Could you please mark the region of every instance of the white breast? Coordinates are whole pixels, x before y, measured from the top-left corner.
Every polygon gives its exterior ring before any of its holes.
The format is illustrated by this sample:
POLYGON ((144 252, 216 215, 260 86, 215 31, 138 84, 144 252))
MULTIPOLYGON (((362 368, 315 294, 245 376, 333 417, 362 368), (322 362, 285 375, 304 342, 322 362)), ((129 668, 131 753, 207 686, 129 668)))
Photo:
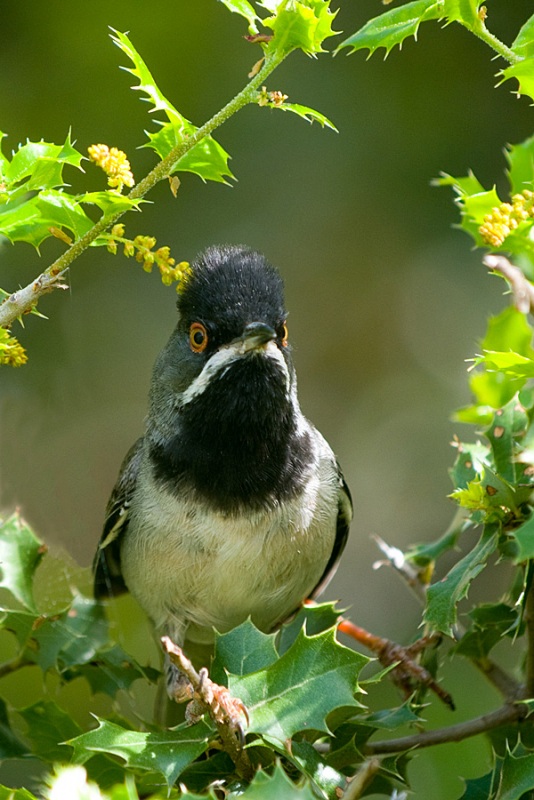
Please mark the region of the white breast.
POLYGON ((327 444, 321 439, 316 466, 301 495, 276 508, 242 515, 227 515, 211 511, 203 504, 195 503, 191 495, 178 499, 154 483, 149 470, 144 470, 144 480, 140 481, 121 555, 122 569, 126 584, 158 628, 182 640, 187 629, 187 637, 200 642, 211 638, 213 626, 220 631, 230 630, 250 616, 259 629, 270 630, 291 613, 314 588, 322 575, 334 544, 338 506, 338 482, 334 459, 327 444))

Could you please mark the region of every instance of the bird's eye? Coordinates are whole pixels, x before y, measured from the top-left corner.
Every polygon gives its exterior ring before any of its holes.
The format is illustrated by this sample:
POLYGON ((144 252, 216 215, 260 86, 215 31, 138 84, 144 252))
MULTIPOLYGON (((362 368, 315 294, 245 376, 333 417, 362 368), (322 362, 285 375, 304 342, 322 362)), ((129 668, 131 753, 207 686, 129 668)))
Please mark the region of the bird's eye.
POLYGON ((208 342, 208 334, 205 326, 199 322, 195 322, 190 326, 189 333, 189 341, 191 349, 196 353, 200 353, 206 349, 208 342))
POLYGON ((283 347, 287 347, 288 343, 288 331, 287 324, 284 322, 280 330, 281 343, 283 347))

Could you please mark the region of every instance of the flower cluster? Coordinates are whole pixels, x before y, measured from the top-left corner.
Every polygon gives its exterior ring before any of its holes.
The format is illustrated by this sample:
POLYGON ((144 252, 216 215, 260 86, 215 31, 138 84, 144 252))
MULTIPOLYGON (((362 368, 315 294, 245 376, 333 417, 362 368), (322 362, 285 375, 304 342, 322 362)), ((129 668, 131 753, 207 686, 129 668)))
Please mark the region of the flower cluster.
POLYGON ((268 91, 264 85, 258 95, 258 105, 262 106, 267 106, 269 105, 277 107, 281 106, 289 97, 278 90, 274 91, 268 91))
POLYGON ((498 207, 494 207, 491 212, 484 217, 483 223, 479 228, 479 232, 485 243, 495 248, 500 247, 510 233, 516 229, 521 222, 534 217, 534 192, 527 190, 514 195, 511 203, 501 203, 498 207))
POLYGON ((132 187, 135 182, 128 158, 124 152, 114 147, 110 148, 106 145, 102 144, 98 144, 89 146, 88 151, 91 160, 104 171, 108 178, 108 185, 121 193, 123 186, 132 187))
POLYGON ((7 329, 0 329, 0 364, 16 367, 21 366, 27 362, 28 358, 25 350, 16 338, 12 337, 7 329))
POLYGON ((133 240, 124 238, 125 226, 120 223, 113 226, 107 245, 107 250, 113 254, 117 253, 119 241, 123 246, 123 252, 126 257, 134 256, 137 262, 141 263, 145 271, 150 273, 154 265, 158 267, 163 285, 171 285, 174 281, 181 282, 189 269, 189 263, 184 261, 177 264, 174 258, 170 257, 170 249, 167 245, 154 250, 156 243, 155 237, 140 235, 136 236, 133 240))

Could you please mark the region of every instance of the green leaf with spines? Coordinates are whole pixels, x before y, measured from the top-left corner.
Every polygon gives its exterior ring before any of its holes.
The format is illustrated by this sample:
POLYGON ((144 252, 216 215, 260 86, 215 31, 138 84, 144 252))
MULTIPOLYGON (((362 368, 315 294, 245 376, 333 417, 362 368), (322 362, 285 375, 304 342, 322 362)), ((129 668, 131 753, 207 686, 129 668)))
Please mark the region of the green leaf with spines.
POLYGON ((531 792, 534 788, 534 754, 523 755, 515 756, 511 753, 507 753, 502 762, 501 772, 498 795, 498 800, 520 800, 525 797, 527 792, 531 792))
POLYGON ((385 48, 387 56, 396 45, 401 48, 404 41, 412 36, 416 39, 420 24, 427 20, 443 18, 444 14, 443 0, 415 0, 399 7, 391 9, 370 20, 357 32, 343 41, 338 47, 336 53, 346 47, 351 47, 351 54, 362 49, 368 49, 370 57, 378 48, 385 48))
POLYGON ((507 67, 500 73, 503 77, 503 81, 514 79, 518 80, 517 94, 529 97, 534 101, 534 55, 529 57, 507 67))
POLYGON ((246 19, 249 26, 249 32, 252 34, 258 34, 258 29, 256 23, 261 20, 248 0, 220 0, 228 9, 230 11, 240 15, 246 19))
POLYGON ((485 567, 490 556, 495 552, 498 542, 498 525, 487 525, 484 530, 478 542, 461 560, 457 562, 443 579, 429 587, 427 594, 427 605, 424 615, 425 622, 429 625, 432 630, 440 631, 448 635, 452 635, 453 627, 456 623, 457 617, 457 605, 467 594, 472 581, 485 567))
POLYGON ((279 109, 283 111, 289 111, 295 114, 310 123, 317 122, 323 127, 327 127, 336 132, 338 132, 338 130, 332 122, 323 114, 309 107, 299 104, 283 102, 279 104, 270 104, 266 107, 273 109, 279 109))
POLYGON ((302 606, 294 617, 283 625, 279 632, 277 644, 278 653, 282 655, 294 644, 303 629, 310 635, 318 634, 334 628, 339 621, 340 613, 335 603, 329 602, 319 603, 313 602, 302 606))
POLYGON ((215 635, 215 652, 211 670, 211 676, 214 681, 226 683, 226 673, 231 673, 239 676, 267 668, 277 661, 278 655, 275 643, 277 634, 266 634, 258 630, 251 621, 248 620, 227 633, 215 635))
POLYGON ((481 26, 481 21, 478 15, 478 10, 482 3, 477 0, 444 0, 444 13, 447 19, 447 23, 455 21, 459 22, 473 32, 481 26))
POLYGON ((469 615, 472 619, 473 625, 461 638, 455 647, 455 651, 471 659, 479 660, 487 657, 493 647, 501 641, 504 636, 512 636, 516 633, 519 620, 518 610, 503 603, 484 604, 473 609, 469 615))
POLYGON ((506 172, 511 188, 511 195, 521 192, 526 189, 532 189, 534 186, 534 136, 533 136, 518 144, 506 147, 505 154, 508 166, 506 172))
POLYGON ((516 468, 517 442, 526 432, 528 421, 528 416, 515 397, 503 408, 496 411, 492 422, 485 434, 490 443, 493 456, 493 461, 497 473, 510 483, 516 483, 516 468))
POLYGON ((243 793, 239 792, 238 796, 251 800, 295 800, 317 800, 317 796, 312 789, 308 780, 301 781, 299 785, 294 784, 286 774, 280 765, 281 764, 277 764, 271 776, 260 770, 255 775, 252 781, 243 793))
MULTIPOLYGON (((148 100, 155 107, 151 110, 155 112, 162 111, 167 118, 168 123, 157 121, 162 128, 154 134, 149 133, 149 144, 144 145, 155 149, 161 159, 165 157, 175 145, 183 143, 199 129, 186 119, 162 94, 147 66, 127 35, 112 28, 111 39, 127 56, 133 62, 133 68, 123 68, 140 82, 133 89, 144 92, 148 100)), ((189 171, 195 173, 204 180, 212 180, 225 183, 225 177, 233 177, 228 168, 228 153, 210 136, 206 136, 190 150, 174 165, 172 172, 181 171, 189 171)))
POLYGON ((262 24, 273 31, 273 38, 266 48, 266 54, 286 55, 294 50, 299 49, 311 56, 324 51, 322 46, 326 38, 336 35, 332 28, 333 21, 337 13, 330 10, 330 0, 294 0, 290 2, 262 2, 263 7, 275 11, 273 16, 263 19, 262 24))
POLYGON ((4 761, 11 758, 18 758, 31 755, 28 748, 13 731, 6 702, 0 697, 0 761, 4 761))
POLYGON ((265 669, 243 676, 229 676, 229 688, 232 694, 240 698, 247 707, 250 719, 248 730, 252 733, 259 733, 284 742, 299 731, 311 729, 328 732, 326 717, 335 709, 341 706, 361 707, 353 695, 358 691, 357 679, 362 667, 368 662, 367 658, 339 644, 335 638, 335 629, 313 636, 308 636, 302 630, 292 647, 276 663, 265 669))
POLYGON ((518 546, 518 550, 515 563, 520 564, 534 558, 534 516, 532 516, 519 527, 511 531, 510 534, 516 542, 518 546))
POLYGON ((40 800, 28 790, 24 788, 13 789, 12 787, 0 786, 0 800, 40 800))
POLYGON ((511 48, 516 54, 526 58, 534 55, 534 14, 524 23, 512 44, 511 48))
POLYGON ((45 546, 35 535, 19 514, 15 513, 5 521, 0 521, 0 588, 8 590, 12 596, 26 608, 32 612, 36 612, 33 594, 33 578, 46 550, 45 546))
POLYGON ((67 682, 82 676, 87 682, 93 694, 100 692, 114 698, 119 690, 128 691, 134 682, 141 679, 151 683, 156 683, 161 675, 160 671, 148 666, 142 666, 117 644, 107 649, 99 649, 94 658, 89 662, 73 665, 62 671, 62 679, 67 682))
POLYGON ((92 757, 93 753, 104 753, 118 756, 124 760, 129 769, 145 772, 153 772, 161 774, 170 789, 185 768, 207 750, 213 730, 206 722, 202 721, 191 726, 181 725, 169 731, 155 732, 141 732, 130 730, 106 720, 97 719, 98 728, 66 741, 74 750, 73 760, 77 763, 83 764, 92 757))
POLYGON ((43 142, 29 142, 20 146, 13 156, 10 162, 3 158, 3 176, 8 189, 13 185, 25 181, 24 187, 25 191, 54 188, 64 185, 62 174, 63 166, 67 164, 81 170, 82 154, 73 147, 68 136, 64 144, 60 145, 43 142))
POLYGON ((68 761, 71 751, 62 743, 81 734, 82 730, 69 714, 52 701, 44 699, 18 711, 28 728, 26 736, 31 743, 33 755, 49 763, 68 761))

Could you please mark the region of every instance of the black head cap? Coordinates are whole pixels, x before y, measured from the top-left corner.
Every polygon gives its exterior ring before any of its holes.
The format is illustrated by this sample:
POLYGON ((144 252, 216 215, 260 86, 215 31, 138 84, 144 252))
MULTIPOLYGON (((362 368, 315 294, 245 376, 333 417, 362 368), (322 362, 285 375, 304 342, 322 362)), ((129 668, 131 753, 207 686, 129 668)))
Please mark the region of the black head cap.
POLYGON ((265 322, 276 328, 285 321, 286 314, 284 305, 283 282, 278 272, 263 255, 244 246, 213 246, 200 254, 192 264, 190 273, 185 279, 177 304, 182 319, 186 325, 196 320, 216 326, 223 338, 240 336, 246 324, 253 322, 265 322))

